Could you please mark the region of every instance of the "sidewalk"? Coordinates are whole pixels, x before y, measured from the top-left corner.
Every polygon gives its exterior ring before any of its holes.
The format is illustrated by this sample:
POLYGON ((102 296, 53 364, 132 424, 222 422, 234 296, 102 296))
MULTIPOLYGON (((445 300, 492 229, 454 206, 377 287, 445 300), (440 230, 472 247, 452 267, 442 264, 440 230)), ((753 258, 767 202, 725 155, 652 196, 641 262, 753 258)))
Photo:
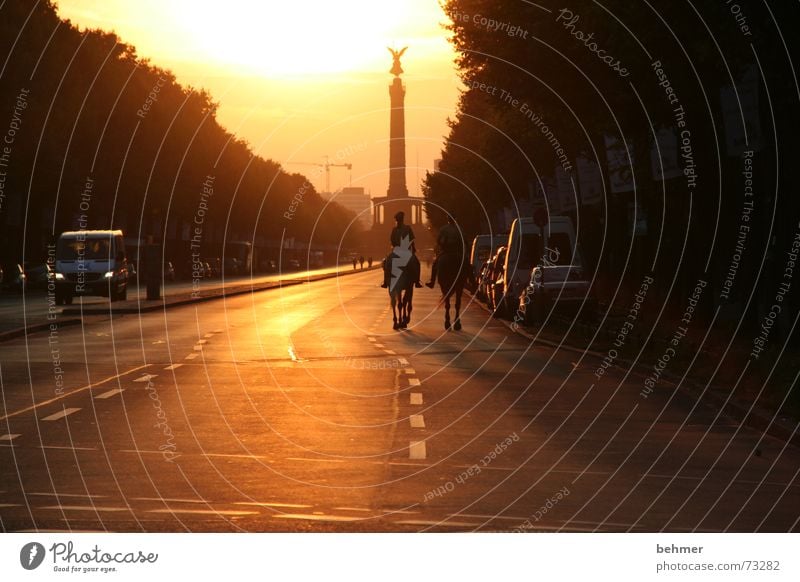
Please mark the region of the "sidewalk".
POLYGON ((109 302, 107 298, 97 297, 76 298, 73 305, 61 308, 49 303, 46 290, 31 290, 22 295, 0 296, 0 342, 49 329, 50 323, 57 321, 59 327, 80 324, 83 316, 103 316, 145 313, 195 303, 311 282, 336 277, 381 269, 379 264, 369 268, 355 270, 348 264, 311 271, 304 271, 256 277, 240 277, 233 279, 202 279, 197 290, 193 291, 191 282, 181 281, 165 285, 162 289, 161 298, 157 300, 147 300, 144 285, 140 287, 135 283, 129 288, 127 301, 109 302))

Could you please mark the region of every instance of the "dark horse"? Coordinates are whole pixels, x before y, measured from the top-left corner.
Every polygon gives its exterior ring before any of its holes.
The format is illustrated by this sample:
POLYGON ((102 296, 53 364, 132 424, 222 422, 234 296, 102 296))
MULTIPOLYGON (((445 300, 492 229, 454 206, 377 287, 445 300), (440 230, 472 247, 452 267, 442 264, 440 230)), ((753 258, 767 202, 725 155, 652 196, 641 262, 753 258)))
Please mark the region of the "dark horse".
POLYGON ((451 330, 450 305, 450 299, 455 295, 455 317, 452 327, 457 331, 461 330, 460 312, 463 289, 470 271, 462 253, 444 252, 438 259, 438 279, 442 295, 442 299, 445 309, 445 321, 444 326, 446 330, 451 330))
MULTIPOLYGON (((393 330, 406 329, 411 319, 411 313, 413 309, 413 305, 414 283, 408 269, 400 266, 397 270, 393 269, 392 275, 389 286, 389 294, 393 315, 393 330)), ((394 260, 398 259, 393 253, 394 260)))

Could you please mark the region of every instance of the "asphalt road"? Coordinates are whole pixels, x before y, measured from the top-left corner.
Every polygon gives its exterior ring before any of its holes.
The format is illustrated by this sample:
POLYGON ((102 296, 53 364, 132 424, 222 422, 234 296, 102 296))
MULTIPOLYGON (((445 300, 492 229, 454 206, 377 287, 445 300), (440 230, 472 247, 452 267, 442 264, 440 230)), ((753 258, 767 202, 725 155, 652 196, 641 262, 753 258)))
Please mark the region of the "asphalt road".
POLYGON ((741 426, 665 384, 647 398, 640 396, 643 377, 613 369, 597 382, 595 357, 530 344, 476 306, 466 307, 462 332, 445 332, 437 292, 417 289, 412 329, 394 333, 385 290, 378 288, 380 273, 371 272, 133 316, 84 318, 83 324, 0 343, 0 526, 1 530, 188 531, 797 531, 800 512, 800 455, 795 447, 741 426))

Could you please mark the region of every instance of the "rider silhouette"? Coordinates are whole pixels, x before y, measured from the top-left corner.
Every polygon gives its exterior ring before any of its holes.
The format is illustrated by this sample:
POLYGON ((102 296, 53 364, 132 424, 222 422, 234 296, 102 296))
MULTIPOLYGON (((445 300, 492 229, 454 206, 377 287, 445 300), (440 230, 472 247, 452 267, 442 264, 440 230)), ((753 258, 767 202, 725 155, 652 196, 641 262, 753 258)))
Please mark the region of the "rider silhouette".
POLYGON ((396 226, 391 230, 390 241, 393 249, 387 256, 384 262, 384 281, 381 287, 388 289, 392 274, 392 262, 394 258, 399 258, 394 251, 394 247, 402 247, 404 238, 407 242, 406 243, 411 252, 411 256, 405 266, 407 269, 410 277, 416 287, 423 287, 419 281, 421 268, 419 261, 416 255, 416 250, 414 241, 415 237, 413 231, 410 226, 404 223, 404 212, 401 211, 395 214, 396 226))
POLYGON ((455 254, 456 256, 463 255, 464 243, 462 234, 455 222, 455 218, 452 214, 448 214, 447 224, 442 227, 437 238, 437 244, 439 252, 434 260, 431 270, 431 280, 425 284, 430 288, 433 288, 438 274, 438 265, 441 255, 446 253, 455 254))

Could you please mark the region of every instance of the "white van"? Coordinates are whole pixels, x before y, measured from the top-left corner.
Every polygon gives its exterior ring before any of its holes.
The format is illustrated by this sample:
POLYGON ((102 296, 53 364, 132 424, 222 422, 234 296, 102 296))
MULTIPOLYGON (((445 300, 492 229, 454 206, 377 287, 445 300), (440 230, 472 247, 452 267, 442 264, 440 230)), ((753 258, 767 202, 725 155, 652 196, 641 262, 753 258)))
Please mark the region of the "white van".
POLYGON ((496 250, 507 241, 509 235, 498 235, 482 234, 476 236, 473 241, 470 258, 470 262, 475 280, 477 280, 478 275, 481 268, 487 261, 494 256, 496 250))
POLYGON ((121 230, 84 230, 63 232, 60 236, 57 243, 55 267, 55 300, 58 305, 71 304, 74 296, 83 295, 93 295, 109 297, 111 301, 126 299, 129 273, 123 234, 121 230))
POLYGON ((543 257, 557 255, 559 265, 580 264, 575 234, 571 219, 566 216, 551 216, 543 228, 534 223, 534 219, 529 217, 514 219, 508 238, 508 249, 505 261, 501 303, 497 303, 500 313, 509 315, 516 310, 520 293, 530 284, 531 270, 542 262, 543 257))

